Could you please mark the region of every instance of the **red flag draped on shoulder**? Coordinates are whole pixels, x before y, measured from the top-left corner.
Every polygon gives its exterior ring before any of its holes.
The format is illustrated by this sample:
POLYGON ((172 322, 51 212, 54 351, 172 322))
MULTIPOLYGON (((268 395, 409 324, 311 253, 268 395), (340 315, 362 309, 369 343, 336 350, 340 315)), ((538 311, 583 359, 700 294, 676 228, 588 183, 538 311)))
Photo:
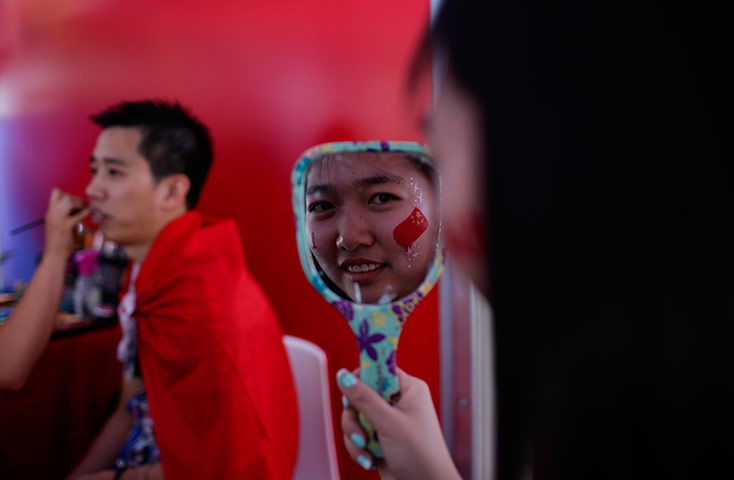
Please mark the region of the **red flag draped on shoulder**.
POLYGON ((157 238, 143 264, 136 282, 139 357, 165 477, 175 479, 242 479, 247 478, 290 479, 295 465, 298 437, 298 417, 295 390, 278 323, 269 302, 245 266, 240 239, 234 222, 207 223, 197 212, 189 212, 166 226, 157 238))

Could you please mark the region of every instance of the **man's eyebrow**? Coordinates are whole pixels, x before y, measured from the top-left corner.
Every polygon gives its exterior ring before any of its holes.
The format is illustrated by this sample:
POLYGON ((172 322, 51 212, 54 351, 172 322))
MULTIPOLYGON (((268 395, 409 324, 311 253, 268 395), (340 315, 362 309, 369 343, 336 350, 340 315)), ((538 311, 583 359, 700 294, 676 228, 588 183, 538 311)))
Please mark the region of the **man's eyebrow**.
MULTIPOLYGON (((111 157, 103 157, 101 160, 103 164, 110 165, 116 165, 125 166, 128 164, 124 160, 111 157)), ((92 155, 91 157, 90 155, 90 163, 95 163, 93 162, 98 161, 98 159, 92 155)))

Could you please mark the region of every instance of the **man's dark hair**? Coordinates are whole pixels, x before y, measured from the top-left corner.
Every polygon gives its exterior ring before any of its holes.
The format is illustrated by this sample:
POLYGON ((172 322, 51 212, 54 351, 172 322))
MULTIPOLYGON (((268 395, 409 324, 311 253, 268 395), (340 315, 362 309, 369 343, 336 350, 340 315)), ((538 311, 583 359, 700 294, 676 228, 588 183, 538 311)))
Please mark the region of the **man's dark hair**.
POLYGON ((146 100, 133 102, 122 102, 108 108, 99 114, 91 116, 92 121, 103 128, 120 127, 133 127, 141 129, 142 137, 138 150, 149 163, 153 177, 156 181, 168 176, 181 173, 185 174, 190 180, 191 185, 186 200, 187 209, 195 208, 213 159, 212 144, 208 128, 177 102, 169 102, 161 100, 146 100))

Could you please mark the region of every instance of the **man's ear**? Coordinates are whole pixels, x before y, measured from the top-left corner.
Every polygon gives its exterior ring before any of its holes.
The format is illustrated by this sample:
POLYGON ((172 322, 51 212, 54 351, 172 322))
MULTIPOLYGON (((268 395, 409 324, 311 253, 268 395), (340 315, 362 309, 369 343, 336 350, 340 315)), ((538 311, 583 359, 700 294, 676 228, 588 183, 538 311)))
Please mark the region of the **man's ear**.
POLYGON ((186 198, 191 186, 188 176, 181 174, 174 174, 160 180, 158 187, 162 198, 162 207, 166 210, 176 210, 182 206, 186 209, 186 198))

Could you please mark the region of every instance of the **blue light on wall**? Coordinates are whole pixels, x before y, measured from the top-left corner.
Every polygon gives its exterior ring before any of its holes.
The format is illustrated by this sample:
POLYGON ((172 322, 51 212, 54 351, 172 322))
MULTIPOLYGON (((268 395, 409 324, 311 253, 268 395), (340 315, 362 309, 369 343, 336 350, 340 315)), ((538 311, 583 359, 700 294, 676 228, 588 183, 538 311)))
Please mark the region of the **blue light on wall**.
MULTIPOLYGON (((0 120, 0 258, 4 260, 6 253, 4 246, 6 242, 5 237, 8 231, 9 231, 5 224, 6 214, 5 210, 7 189, 5 185, 7 158, 7 130, 4 124, 0 120)), ((5 260, 0 263, 0 290, 5 286, 5 260)))
POLYGON ((37 193, 19 191, 14 183, 14 156, 18 156, 14 152, 11 132, 10 119, 0 119, 0 252, 9 253, 9 258, 0 265, 0 289, 8 289, 18 280, 28 282, 35 270, 43 244, 43 228, 37 228, 15 235, 10 235, 12 230, 37 218, 41 212, 30 210, 37 210, 29 206, 28 198, 23 198, 37 193))

